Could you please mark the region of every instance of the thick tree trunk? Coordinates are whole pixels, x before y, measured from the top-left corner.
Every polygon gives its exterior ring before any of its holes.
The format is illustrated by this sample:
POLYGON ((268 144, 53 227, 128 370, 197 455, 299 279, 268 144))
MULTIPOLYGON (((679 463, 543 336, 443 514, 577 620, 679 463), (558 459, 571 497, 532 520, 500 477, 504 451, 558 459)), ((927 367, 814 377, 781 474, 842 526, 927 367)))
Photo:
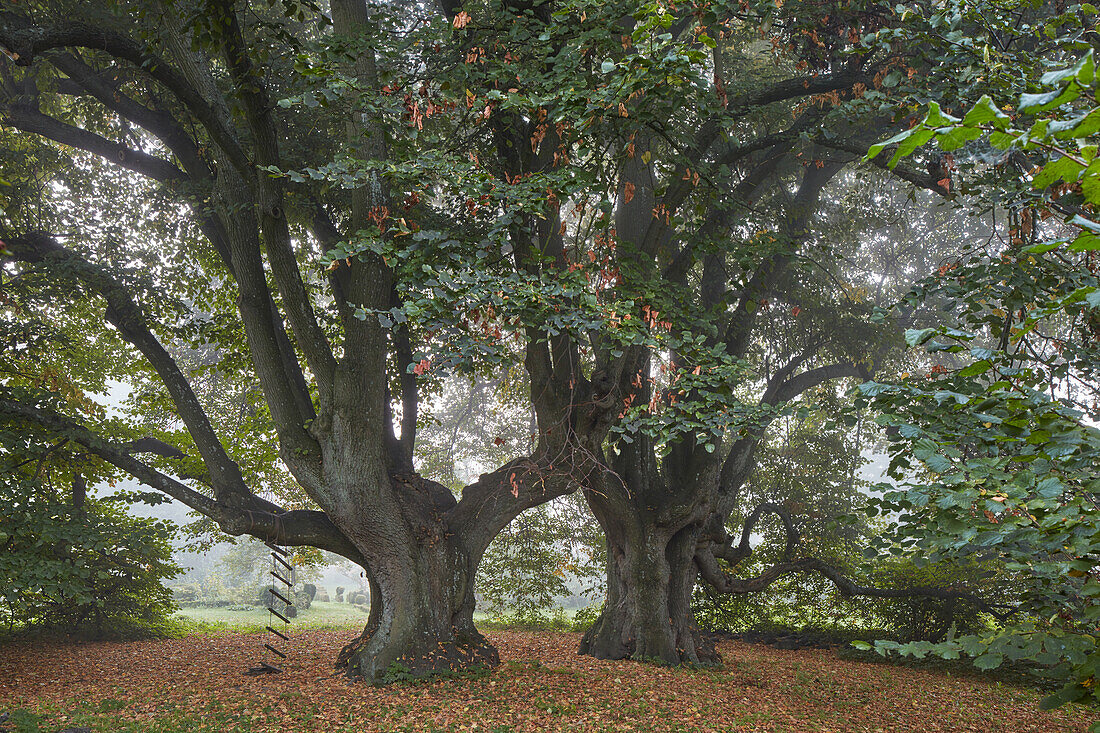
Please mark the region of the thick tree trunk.
POLYGON ((603 612, 582 639, 579 652, 603 659, 633 659, 673 665, 684 664, 717 664, 720 659, 709 640, 702 636, 694 621, 690 604, 696 573, 692 560, 697 532, 689 526, 672 533, 646 521, 646 516, 634 517, 630 527, 606 526, 608 541, 608 597, 603 612))
POLYGON ((338 665, 346 668, 350 676, 378 684, 405 679, 426 677, 499 664, 498 652, 473 625, 474 595, 473 581, 476 565, 454 544, 446 540, 433 544, 428 540, 418 547, 412 547, 371 569, 371 615, 363 635, 341 652, 338 665))

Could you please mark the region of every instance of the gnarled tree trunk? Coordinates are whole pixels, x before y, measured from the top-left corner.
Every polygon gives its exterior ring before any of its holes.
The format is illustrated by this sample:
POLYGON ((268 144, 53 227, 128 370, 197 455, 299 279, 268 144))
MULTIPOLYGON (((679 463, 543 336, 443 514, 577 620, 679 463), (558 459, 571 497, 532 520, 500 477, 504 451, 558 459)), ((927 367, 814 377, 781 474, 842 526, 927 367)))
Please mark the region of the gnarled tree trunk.
POLYGON ((619 659, 630 658, 667 664, 716 664, 720 660, 712 644, 701 634, 693 619, 690 603, 696 576, 693 560, 696 531, 689 526, 673 532, 643 521, 632 523, 631 531, 621 531, 622 527, 608 528, 608 597, 601 615, 584 636, 579 649, 580 653, 603 659, 619 659))
POLYGON ((477 564, 453 538, 433 544, 424 543, 373 567, 371 572, 372 612, 364 634, 341 653, 339 663, 353 676, 375 683, 427 676, 500 663, 497 651, 473 625, 474 595, 473 581, 477 564))
POLYGON ((587 502, 603 528, 608 542, 607 578, 608 594, 603 612, 581 642, 580 653, 606 659, 633 659, 670 664, 714 664, 720 660, 711 643, 700 634, 691 612, 691 596, 697 574, 694 562, 696 543, 711 501, 707 489, 714 484, 716 463, 707 453, 705 461, 685 462, 677 452, 658 465, 648 438, 640 437, 620 450, 613 462, 613 469, 595 477, 585 492, 587 502))

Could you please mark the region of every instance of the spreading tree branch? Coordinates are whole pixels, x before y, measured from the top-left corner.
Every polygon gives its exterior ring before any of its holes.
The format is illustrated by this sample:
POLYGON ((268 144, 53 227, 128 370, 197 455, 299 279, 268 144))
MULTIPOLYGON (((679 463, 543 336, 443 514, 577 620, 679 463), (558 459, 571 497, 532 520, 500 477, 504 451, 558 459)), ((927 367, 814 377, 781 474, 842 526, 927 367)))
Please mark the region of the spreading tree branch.
MULTIPOLYGON (((331 399, 335 366, 335 359, 327 338, 318 322, 304 284, 293 248, 286 216, 281 185, 278 180, 258 169, 245 178, 254 180, 261 229, 272 272, 284 304, 290 326, 323 395, 331 399)), ((224 54, 254 140, 253 144, 256 163, 260 166, 279 165, 281 161, 271 102, 258 72, 254 67, 239 24, 233 2, 223 0, 212 4, 220 16, 224 54)))
POLYGON ((195 511, 214 520, 229 535, 247 535, 292 546, 307 545, 335 553, 363 565, 363 559, 360 553, 323 512, 311 510, 284 511, 276 505, 249 492, 232 504, 227 504, 196 491, 180 481, 131 456, 140 450, 162 454, 170 452, 145 439, 122 444, 112 443, 76 422, 51 410, 22 402, 0 393, 0 415, 24 420, 83 446, 87 451, 128 474, 142 483, 179 501, 195 511))
POLYGON ((131 38, 115 31, 80 21, 57 21, 48 27, 42 26, 27 16, 7 11, 0 13, 0 46, 6 49, 17 65, 31 66, 37 57, 50 50, 61 48, 82 48, 106 53, 113 57, 127 61, 170 91, 202 124, 236 169, 247 178, 252 172, 252 165, 233 132, 223 122, 203 97, 165 60, 131 38))
POLYGON ((138 349, 154 368, 171 397, 175 407, 193 439, 210 474, 212 484, 219 499, 247 493, 247 488, 238 466, 227 454, 189 382, 173 358, 150 331, 143 313, 126 288, 101 266, 91 263, 42 233, 29 233, 25 235, 5 238, 8 249, 16 259, 29 263, 61 265, 107 302, 106 318, 126 340, 138 349))
POLYGON ((32 134, 36 134, 64 145, 89 152, 122 167, 163 183, 186 180, 187 176, 184 172, 169 162, 139 150, 133 149, 84 129, 66 124, 41 112, 30 105, 10 102, 2 119, 3 123, 32 134))

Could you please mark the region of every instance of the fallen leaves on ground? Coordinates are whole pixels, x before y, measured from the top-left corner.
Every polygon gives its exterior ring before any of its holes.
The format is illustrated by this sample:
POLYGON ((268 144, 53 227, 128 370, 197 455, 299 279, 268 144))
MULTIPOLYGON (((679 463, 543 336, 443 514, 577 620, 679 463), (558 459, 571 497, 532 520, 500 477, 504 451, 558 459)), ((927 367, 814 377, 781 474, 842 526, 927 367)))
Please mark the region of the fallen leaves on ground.
POLYGON ((832 650, 782 650, 730 641, 719 644, 726 666, 719 670, 672 669, 626 661, 608 662, 577 655, 578 634, 506 631, 488 634, 500 651, 502 666, 488 675, 378 688, 348 681, 330 666, 342 645, 353 635, 345 631, 319 630, 299 632, 288 645, 283 675, 247 677, 241 673, 260 659, 264 637, 254 634, 197 635, 178 640, 114 643, 17 642, 0 645, 0 711, 19 711, 49 731, 82 724, 96 731, 410 731, 464 730, 491 731, 923 731, 1083 732, 1100 714, 1080 708, 1040 712, 1036 693, 1014 687, 934 672, 843 660, 832 650))

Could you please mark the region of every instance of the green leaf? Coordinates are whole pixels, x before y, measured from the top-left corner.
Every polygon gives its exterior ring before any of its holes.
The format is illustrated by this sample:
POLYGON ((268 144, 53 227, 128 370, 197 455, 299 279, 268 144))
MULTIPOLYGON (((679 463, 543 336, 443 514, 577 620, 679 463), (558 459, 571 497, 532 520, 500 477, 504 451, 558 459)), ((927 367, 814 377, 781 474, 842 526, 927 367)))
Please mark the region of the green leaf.
POLYGON ((907 329, 904 335, 906 343, 911 347, 918 346, 925 343, 935 335, 938 330, 934 328, 927 328, 923 329, 907 329))
POLYGON ((999 130, 1005 130, 1011 122, 1011 118, 999 109, 988 95, 984 95, 964 117, 962 123, 965 126, 975 127, 990 122, 999 130))
POLYGON ((983 359, 962 369, 958 372, 958 377, 970 377, 982 374, 989 370, 992 366, 991 361, 983 359))
POLYGON ((1040 703, 1040 709, 1046 711, 1058 708, 1068 703, 1077 701, 1088 695, 1088 689, 1075 683, 1070 683, 1060 690, 1042 699, 1040 703))
POLYGON ((1084 85, 1091 85, 1094 79, 1094 66, 1093 51, 1090 49, 1085 56, 1070 68, 1045 73, 1040 78, 1040 84, 1044 86, 1059 86, 1067 80, 1074 79, 1084 85))
POLYGON ((888 164, 889 168, 893 169, 901 159, 910 155, 918 148, 928 142, 934 136, 936 131, 932 129, 917 127, 912 132, 906 139, 901 142, 888 164))
POLYGON ((959 118, 950 115, 943 112, 937 102, 933 101, 928 104, 928 111, 924 120, 923 124, 928 127, 942 127, 954 124, 960 122, 959 118))
POLYGON ((978 138, 982 135, 982 131, 979 127, 959 126, 944 128, 947 132, 937 131, 936 139, 942 149, 946 151, 952 151, 962 146, 966 143, 974 140, 978 138))
POLYGON ((982 654, 974 659, 974 666, 982 670, 989 670, 997 668, 1003 663, 1004 659, 1002 654, 986 652, 982 654))
POLYGON ((886 148, 899 143, 907 139, 917 128, 905 130, 882 142, 871 146, 868 151, 867 155, 864 157, 864 161, 869 161, 873 159, 886 148))
POLYGON ((1087 138, 1091 137, 1100 131, 1100 108, 1093 110, 1083 117, 1071 128, 1060 135, 1060 137, 1075 138, 1087 138))
POLYGON ((1077 181, 1081 172, 1084 168, 1083 164, 1068 156, 1064 156, 1046 164, 1038 174, 1036 174, 1032 182, 1033 187, 1038 189, 1045 188, 1061 180, 1067 183, 1073 183, 1077 181))
POLYGON ((1088 231, 1084 231, 1075 238, 1069 245, 1067 249, 1071 251, 1090 251, 1100 249, 1100 236, 1088 231))
POLYGON ((1017 108, 1020 113, 1034 114, 1050 110, 1075 100, 1080 94, 1080 87, 1074 82, 1072 82, 1063 89, 1043 93, 1029 94, 1022 94, 1017 108))

